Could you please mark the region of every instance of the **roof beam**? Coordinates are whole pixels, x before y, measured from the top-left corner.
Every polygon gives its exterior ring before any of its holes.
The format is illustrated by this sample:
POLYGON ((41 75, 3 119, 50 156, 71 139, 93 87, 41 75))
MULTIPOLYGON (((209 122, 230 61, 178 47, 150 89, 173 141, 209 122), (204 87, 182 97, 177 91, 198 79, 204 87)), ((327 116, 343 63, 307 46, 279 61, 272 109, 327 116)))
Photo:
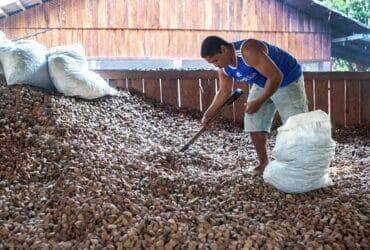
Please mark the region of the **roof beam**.
POLYGON ((362 40, 369 41, 370 43, 370 34, 357 34, 353 35, 339 38, 336 38, 332 40, 333 43, 348 42, 346 41, 362 40))

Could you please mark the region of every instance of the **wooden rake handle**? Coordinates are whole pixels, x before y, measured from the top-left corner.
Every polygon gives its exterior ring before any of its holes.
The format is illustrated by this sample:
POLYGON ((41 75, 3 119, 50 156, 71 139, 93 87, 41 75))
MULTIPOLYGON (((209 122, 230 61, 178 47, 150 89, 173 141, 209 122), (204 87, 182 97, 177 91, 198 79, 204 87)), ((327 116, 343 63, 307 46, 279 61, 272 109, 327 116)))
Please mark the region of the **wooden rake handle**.
MULTIPOLYGON (((235 89, 229 98, 217 109, 215 113, 210 119, 208 123, 209 123, 213 122, 222 111, 223 109, 226 105, 230 105, 234 102, 243 94, 243 90, 238 88, 236 89, 235 89)), ((195 134, 180 150, 180 152, 184 152, 185 150, 189 148, 190 145, 194 143, 194 142, 203 132, 207 130, 208 127, 204 126, 203 125, 202 129, 195 134)))

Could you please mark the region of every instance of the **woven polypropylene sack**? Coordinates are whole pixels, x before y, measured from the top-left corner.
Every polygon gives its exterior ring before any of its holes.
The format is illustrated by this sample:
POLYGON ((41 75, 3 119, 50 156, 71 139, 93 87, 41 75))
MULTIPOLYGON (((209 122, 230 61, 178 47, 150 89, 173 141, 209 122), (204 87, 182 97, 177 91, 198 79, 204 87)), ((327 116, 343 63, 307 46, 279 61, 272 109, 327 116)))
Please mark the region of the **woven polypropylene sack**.
POLYGON ((15 42, 4 42, 0 43, 0 61, 2 65, 6 81, 8 85, 22 84, 26 84, 49 90, 55 90, 55 89, 49 76, 47 60, 46 56, 47 50, 44 46, 33 40, 22 40, 15 42))
POLYGON ((330 120, 327 114, 320 110, 310 112, 301 114, 290 117, 284 125, 278 129, 278 133, 275 146, 272 152, 272 157, 275 159, 269 163, 264 172, 263 177, 266 182, 271 184, 281 191, 288 193, 303 193, 331 185, 332 181, 328 174, 328 167, 334 155, 335 149, 335 143, 331 136, 331 125, 330 120))
MULTIPOLYGON (((0 31, 0 47, 3 45, 1 44, 8 43, 10 42, 11 41, 6 38, 6 34, 4 32, 0 31)), ((4 73, 1 62, 0 63, 0 75, 3 75, 4 73)))
POLYGON ((87 99, 93 99, 108 95, 116 95, 119 93, 113 88, 99 75, 88 69, 88 63, 85 57, 82 46, 75 45, 77 46, 64 46, 52 48, 49 52, 48 55, 49 72, 53 82, 58 91, 67 96, 75 96, 87 99))

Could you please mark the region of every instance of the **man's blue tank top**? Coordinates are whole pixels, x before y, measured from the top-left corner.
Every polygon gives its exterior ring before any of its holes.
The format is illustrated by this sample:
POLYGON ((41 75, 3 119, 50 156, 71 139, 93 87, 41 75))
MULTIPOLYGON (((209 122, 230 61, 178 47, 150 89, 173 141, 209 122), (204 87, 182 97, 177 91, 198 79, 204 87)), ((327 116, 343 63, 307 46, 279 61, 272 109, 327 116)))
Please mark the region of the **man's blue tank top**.
MULTIPOLYGON (((235 81, 246 82, 249 84, 253 84, 254 83, 261 87, 265 87, 266 78, 261 74, 254 68, 248 65, 244 60, 242 56, 241 48, 246 40, 240 40, 242 41, 233 42, 232 44, 234 48, 237 59, 237 66, 233 67, 229 65, 223 68, 224 72, 229 76, 233 78, 235 81)), ((279 87, 284 87, 297 80, 301 76, 302 72, 301 66, 294 57, 287 52, 275 46, 269 44, 263 41, 263 42, 267 47, 269 56, 274 62, 283 74, 283 79, 279 87)))

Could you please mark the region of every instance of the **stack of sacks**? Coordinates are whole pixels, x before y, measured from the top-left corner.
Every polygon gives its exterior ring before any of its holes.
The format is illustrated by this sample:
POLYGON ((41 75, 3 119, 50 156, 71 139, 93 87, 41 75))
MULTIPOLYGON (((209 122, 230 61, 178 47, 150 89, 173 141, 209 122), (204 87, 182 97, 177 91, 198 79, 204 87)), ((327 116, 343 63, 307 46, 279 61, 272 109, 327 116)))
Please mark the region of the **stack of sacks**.
POLYGON ((47 90, 52 91, 58 91, 67 96, 74 96, 86 99, 93 99, 109 95, 117 95, 118 91, 113 88, 101 77, 88 69, 88 63, 85 56, 83 47, 79 45, 73 46, 63 46, 52 48, 48 53, 46 47, 35 41, 27 40, 22 40, 15 42, 8 40, 3 32, 0 31, 0 74, 4 75, 8 85, 23 84, 27 84, 47 90))
POLYGON ((6 39, 4 39, 0 44, 0 61, 2 65, 6 81, 8 85, 22 84, 26 84, 51 91, 55 90, 52 82, 49 76, 47 58, 46 59, 47 48, 35 41, 29 40, 21 40, 16 42, 12 42, 6 39))
POLYGON ((335 152, 335 143, 331 136, 331 124, 329 116, 324 112, 320 110, 310 112, 296 115, 289 118, 283 126, 279 128, 275 146, 272 152, 272 156, 275 160, 269 163, 264 172, 263 177, 266 182, 271 184, 281 191, 289 193, 303 193, 331 185, 332 181, 328 174, 328 168, 335 152))
POLYGON ((50 50, 48 54, 49 74, 57 90, 67 96, 75 96, 87 99, 93 99, 108 95, 116 95, 119 93, 114 88, 110 87, 108 83, 99 75, 93 72, 88 69, 88 63, 84 54, 84 49, 80 44, 75 46, 65 46, 55 47, 50 50))

